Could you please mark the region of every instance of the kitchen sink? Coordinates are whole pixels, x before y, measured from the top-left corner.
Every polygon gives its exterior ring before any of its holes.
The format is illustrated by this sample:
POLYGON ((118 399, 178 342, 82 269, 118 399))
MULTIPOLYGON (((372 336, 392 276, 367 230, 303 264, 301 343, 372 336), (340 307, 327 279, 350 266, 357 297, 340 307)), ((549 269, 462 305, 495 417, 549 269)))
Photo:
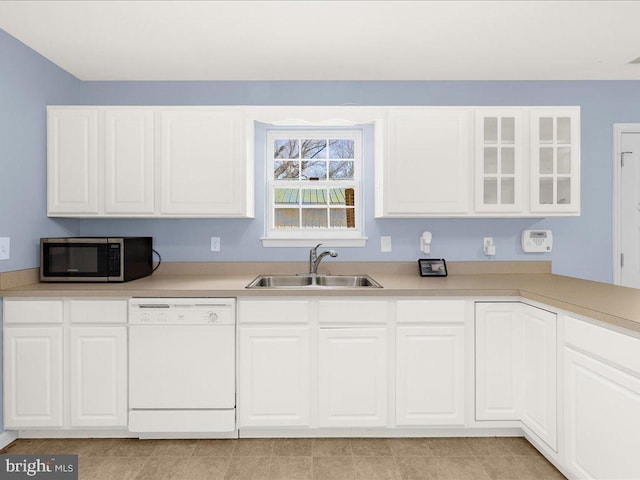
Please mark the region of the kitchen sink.
POLYGON ((251 289, 266 288, 363 288, 381 288, 383 287, 368 275, 261 275, 245 287, 251 289))

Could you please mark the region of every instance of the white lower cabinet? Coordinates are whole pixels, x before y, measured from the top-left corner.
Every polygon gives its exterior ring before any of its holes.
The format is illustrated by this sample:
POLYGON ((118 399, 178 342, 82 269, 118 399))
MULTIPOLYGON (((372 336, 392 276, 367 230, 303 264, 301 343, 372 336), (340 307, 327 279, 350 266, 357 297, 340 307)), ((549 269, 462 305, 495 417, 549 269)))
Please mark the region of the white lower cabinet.
POLYGON ((4 339, 4 429, 126 427, 127 379, 127 359, 126 300, 85 300, 61 299, 57 300, 17 299, 4 299, 4 339), (97 320, 104 323, 123 325, 96 325, 91 323, 97 320))
POLYGON ((265 326, 255 327, 242 326, 239 330, 240 353, 239 362, 239 427, 291 426, 309 426, 310 418, 310 381, 311 377, 310 364, 309 330, 308 326, 272 327, 265 326))
MULTIPOLYGON (((4 335, 4 429, 12 429, 28 427, 63 427, 63 330, 62 326, 32 327, 5 327, 4 335)), ((12 320, 5 316, 5 322, 12 320)))
POLYGON ((127 332, 125 326, 103 327, 88 326, 90 327, 72 327, 70 333, 70 391, 71 427, 89 427, 118 426, 125 427, 127 423, 127 332))
POLYGON ((557 400, 556 383, 557 379, 556 340, 557 323, 555 314, 539 308, 516 302, 501 303, 476 303, 476 420, 505 420, 520 421, 550 447, 557 452, 557 400))
POLYGON ((328 328, 320 328, 319 335, 319 427, 370 427, 387 425, 387 331, 386 327, 328 328))

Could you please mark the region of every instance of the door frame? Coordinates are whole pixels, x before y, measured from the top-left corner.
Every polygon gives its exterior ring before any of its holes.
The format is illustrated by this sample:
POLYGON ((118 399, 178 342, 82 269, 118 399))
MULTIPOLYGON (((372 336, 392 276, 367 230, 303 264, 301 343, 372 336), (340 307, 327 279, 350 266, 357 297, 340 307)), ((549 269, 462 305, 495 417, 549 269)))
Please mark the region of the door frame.
POLYGON ((627 133, 640 133, 640 123, 615 123, 613 127, 613 183, 612 187, 613 195, 612 201, 613 205, 612 225, 613 229, 613 255, 612 259, 613 271, 613 283, 616 285, 621 285, 621 267, 620 263, 621 247, 620 215, 621 187, 621 164, 620 159, 622 134, 627 133))

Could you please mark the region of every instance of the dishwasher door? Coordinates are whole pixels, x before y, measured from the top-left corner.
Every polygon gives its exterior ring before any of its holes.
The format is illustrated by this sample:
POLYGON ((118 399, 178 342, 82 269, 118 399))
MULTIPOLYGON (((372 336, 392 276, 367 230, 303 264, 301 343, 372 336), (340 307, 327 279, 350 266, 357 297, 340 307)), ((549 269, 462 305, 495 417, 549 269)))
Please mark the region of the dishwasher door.
POLYGON ((129 409, 233 409, 235 405, 235 325, 131 325, 129 347, 129 409))

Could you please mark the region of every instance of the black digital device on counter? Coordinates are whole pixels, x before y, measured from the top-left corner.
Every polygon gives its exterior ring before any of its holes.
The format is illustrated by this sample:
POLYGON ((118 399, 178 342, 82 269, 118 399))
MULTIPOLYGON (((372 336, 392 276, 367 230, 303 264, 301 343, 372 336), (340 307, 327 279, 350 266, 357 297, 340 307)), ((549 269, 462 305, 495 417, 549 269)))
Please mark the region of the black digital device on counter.
POLYGON ((448 274, 445 259, 419 259, 418 262, 419 269, 419 273, 421 277, 446 277, 448 274))

